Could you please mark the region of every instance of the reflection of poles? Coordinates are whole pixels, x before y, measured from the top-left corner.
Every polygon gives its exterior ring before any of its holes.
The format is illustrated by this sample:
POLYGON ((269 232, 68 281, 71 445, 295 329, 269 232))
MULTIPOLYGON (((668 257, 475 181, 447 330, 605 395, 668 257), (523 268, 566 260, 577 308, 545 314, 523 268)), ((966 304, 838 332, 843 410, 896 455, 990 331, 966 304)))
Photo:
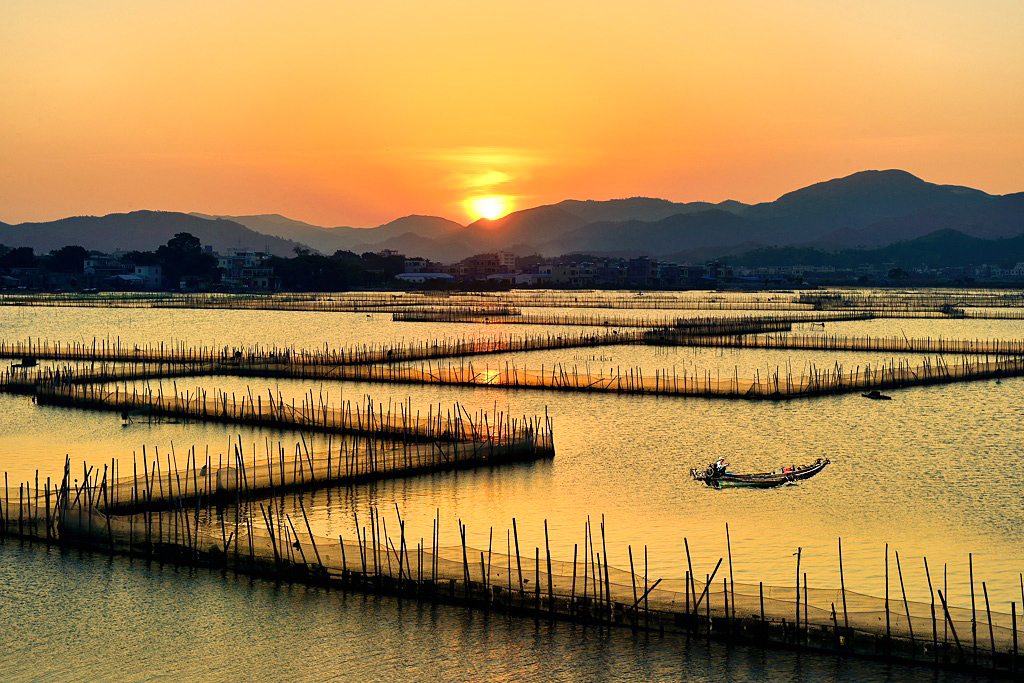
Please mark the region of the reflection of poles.
POLYGON ((686 551, 688 567, 688 591, 687 595, 691 597, 696 611, 696 604, 697 600, 696 596, 694 580, 694 575, 690 553, 688 546, 688 541, 684 536, 684 546, 686 551))
POLYGON ((912 646, 912 654, 915 650, 913 628, 910 615, 901 568, 898 551, 895 554, 897 567, 901 588, 902 595, 908 624, 908 628, 912 646))
POLYGON ((518 539, 516 520, 517 519, 513 518, 513 532, 515 544, 515 548, 517 572, 519 583, 519 587, 521 608, 525 608, 525 594, 523 584, 522 572, 520 554, 518 539))
POLYGON ((976 610, 975 593, 973 573, 973 560, 972 553, 969 553, 969 569, 971 596, 972 612, 971 628, 972 632, 972 639, 973 643, 972 650, 973 665, 977 667, 977 627, 976 610))
POLYGON ((572 582, 570 594, 570 615, 574 617, 576 614, 576 605, 575 601, 576 593, 577 564, 578 554, 578 543, 574 543, 574 548, 573 571, 572 582))
MULTIPOLYGON (((649 573, 648 556, 648 549, 645 543, 644 550, 644 583, 645 591, 643 596, 644 606, 644 623, 645 629, 649 627, 649 605, 648 594, 653 590, 654 586, 648 587, 648 577, 649 573)), ((659 580, 655 585, 661 581, 659 580)))
POLYGON ((552 569, 550 549, 547 518, 544 520, 545 538, 546 553, 547 575, 547 581, 549 608, 553 613, 554 609, 552 569))
POLYGON ((982 582, 983 591, 985 599, 987 618, 990 638, 991 652, 992 659, 990 665, 994 668, 995 666, 996 654, 992 621, 989 599, 985 582, 982 582))
POLYGON ((845 586, 843 568, 842 554, 841 537, 839 537, 838 545, 839 551, 839 566, 841 585, 841 590, 844 618, 844 627, 849 628, 847 605, 845 590, 845 586))
POLYGON ((583 575, 583 591, 582 598, 584 613, 584 627, 586 624, 586 616, 588 612, 587 604, 588 590, 589 556, 588 534, 589 528, 589 518, 584 530, 583 575))
POLYGON ((946 598, 941 590, 937 591, 943 608, 946 623, 948 624, 949 630, 952 634, 960 655, 960 664, 963 664, 965 659, 962 646, 960 642, 951 617, 949 613, 946 598))
POLYGON ((1018 644, 1017 627, 1016 606, 1016 602, 1011 602, 1012 630, 1012 648, 1011 671, 1013 674, 1017 674, 1018 658, 1018 644))
POLYGON ((886 649, 887 655, 891 650, 891 633, 890 614, 889 591, 889 544, 885 543, 885 602, 886 624, 886 649))
POLYGON ((796 634, 799 634, 800 628, 800 565, 802 550, 800 546, 795 554, 797 558, 796 565, 795 603, 796 608, 795 619, 796 634))
MULTIPOLYGON (((637 594, 637 590, 635 573, 632 550, 631 549, 631 545, 627 545, 630 564, 630 570, 632 587, 634 600, 634 607, 639 601, 637 594)), ((636 630, 637 625, 636 614, 634 614, 631 620, 631 624, 634 631, 636 630)))
POLYGON ((803 599, 804 621, 804 632, 803 636, 805 644, 808 642, 809 630, 808 605, 808 598, 807 575, 805 571, 803 574, 803 599))
POLYGON ((601 554, 598 554, 597 579, 601 586, 601 607, 608 619, 609 625, 612 621, 612 585, 608 578, 608 542, 604 530, 604 512, 601 515, 601 552, 604 556, 604 567, 602 568, 600 561, 601 554))
POLYGON ((933 638, 933 643, 934 659, 937 666, 939 658, 937 643, 937 628, 935 602, 935 593, 933 589, 926 556, 924 559, 924 563, 931 599, 931 611, 933 638))
POLYGON ((728 523, 726 522, 725 526, 726 530, 727 544, 727 550, 729 566, 729 598, 731 606, 731 613, 726 616, 735 619, 735 604, 734 581, 733 568, 731 550, 731 543, 728 523))

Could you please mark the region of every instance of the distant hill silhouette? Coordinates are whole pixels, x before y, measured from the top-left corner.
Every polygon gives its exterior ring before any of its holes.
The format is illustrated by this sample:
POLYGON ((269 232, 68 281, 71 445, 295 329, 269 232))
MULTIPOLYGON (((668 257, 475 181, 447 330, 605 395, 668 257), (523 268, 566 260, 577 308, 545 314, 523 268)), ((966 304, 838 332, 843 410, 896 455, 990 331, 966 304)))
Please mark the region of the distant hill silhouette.
POLYGON ((89 216, 71 217, 49 222, 25 223, 13 225, 0 224, 0 243, 10 247, 29 246, 41 254, 67 245, 78 244, 90 250, 110 252, 118 249, 151 251, 164 244, 177 233, 188 232, 200 239, 201 243, 221 252, 229 248, 247 248, 283 256, 293 256, 293 250, 299 243, 259 233, 233 221, 219 219, 210 220, 183 213, 150 211, 135 211, 129 213, 105 215, 101 217, 89 216))
POLYGON ((1001 237, 1012 237, 1024 232, 1024 192, 1001 196, 986 196, 981 202, 947 203, 925 207, 912 212, 892 217, 885 217, 859 230, 835 232, 814 241, 823 246, 880 246, 921 236, 943 229, 954 229, 976 237, 991 239, 1001 237))
POLYGON ((639 197, 601 201, 589 200, 566 200, 553 205, 583 219, 588 223, 612 221, 658 221, 674 215, 699 212, 714 209, 719 209, 739 214, 749 206, 738 202, 728 201, 717 204, 702 202, 677 203, 662 199, 639 197))
POLYGON ((207 218, 222 218, 235 221, 255 231, 303 243, 329 256, 338 250, 349 250, 359 253, 389 248, 411 253, 405 249, 422 243, 428 249, 433 247, 433 239, 463 230, 463 225, 441 217, 414 215, 406 216, 376 227, 369 228, 339 227, 322 227, 287 218, 278 214, 269 214, 245 216, 208 216, 204 214, 192 214, 207 218), (412 235, 411 239, 403 240, 404 235, 412 235))
POLYGON ((753 205, 745 215, 755 220, 773 223, 777 232, 791 243, 810 240, 841 230, 861 230, 880 220, 908 215, 924 209, 947 206, 980 207, 993 198, 990 194, 964 187, 932 184, 901 170, 863 171, 848 176, 819 183, 785 194, 772 202, 753 205))
POLYGON ((501 247, 517 243, 535 244, 555 238, 564 233, 585 225, 588 221, 555 205, 546 205, 513 212, 494 220, 482 218, 467 226, 467 231, 473 238, 501 247))
MULTIPOLYGON (((549 256, 570 252, 627 255, 642 252, 654 257, 685 260, 733 254, 756 246, 811 245, 832 248, 855 246, 880 246, 945 229, 955 229, 976 237, 1009 237, 1024 233, 1024 193, 997 197, 971 188, 929 183, 901 170, 862 171, 790 192, 773 201, 752 205, 729 201, 713 204, 703 202, 675 203, 660 199, 636 198, 599 202, 570 200, 516 212, 496 221, 479 220, 466 228, 475 239, 473 247, 514 248, 519 253, 535 250, 549 256)), ((460 251, 453 244, 448 252, 460 251)), ((443 238, 438 246, 445 251, 443 238)))
POLYGON ((719 209, 710 209, 691 213, 676 214, 654 222, 635 220, 620 222, 608 222, 592 223, 565 234, 555 240, 541 245, 542 251, 547 252, 599 251, 610 252, 626 249, 641 249, 649 253, 661 255, 682 250, 720 245, 728 245, 751 241, 764 243, 760 238, 762 227, 756 222, 719 209))
POLYGON ((411 233, 417 236, 429 239, 434 239, 460 235, 464 230, 464 226, 456 222, 441 217, 420 215, 408 215, 373 228, 354 228, 344 227, 330 228, 328 229, 351 245, 363 245, 370 246, 411 233))
POLYGON ((240 224, 255 232, 301 243, 321 252, 332 253, 338 248, 334 246, 335 241, 331 231, 322 227, 285 217, 279 214, 269 214, 236 216, 224 215, 216 216, 192 212, 190 215, 208 219, 220 219, 229 220, 240 224))
POLYGON ((872 249, 844 249, 837 251, 828 251, 812 247, 780 247, 755 249, 737 256, 725 257, 725 261, 736 266, 831 266, 851 269, 863 264, 869 264, 879 267, 888 264, 909 271, 919 267, 939 268, 986 264, 1010 267, 1024 260, 1024 234, 1009 238, 984 239, 970 236, 956 230, 944 229, 910 240, 872 249))
MULTIPOLYGON (((764 247, 809 247, 832 250, 854 247, 879 247, 949 229, 977 238, 1006 238, 1024 234, 1024 193, 997 196, 962 186, 931 184, 902 170, 863 171, 789 192, 773 201, 750 205, 734 201, 677 203, 662 199, 638 197, 600 201, 570 200, 516 211, 496 220, 479 219, 467 226, 436 216, 409 215, 374 228, 320 227, 275 214, 227 217, 218 228, 214 219, 207 222, 208 239, 195 222, 188 231, 215 245, 257 244, 282 252, 300 242, 328 255, 339 249, 361 252, 388 249, 451 263, 475 253, 504 249, 524 254, 539 252, 549 257, 568 252, 616 255, 641 255, 678 260, 703 260, 764 247)), ((89 244, 158 246, 177 231, 167 225, 183 218, 147 218, 155 226, 152 241, 143 226, 134 229, 123 222, 142 221, 141 215, 160 216, 160 212, 135 212, 115 226, 104 221, 78 225, 84 232, 97 231, 89 244)), ((8 237, 13 226, 0 226, 0 243, 19 247, 30 233, 34 243, 52 248, 81 242, 78 231, 57 220, 51 223, 15 226, 18 238, 8 237)), ((201 222, 199 215, 166 214, 201 222)))

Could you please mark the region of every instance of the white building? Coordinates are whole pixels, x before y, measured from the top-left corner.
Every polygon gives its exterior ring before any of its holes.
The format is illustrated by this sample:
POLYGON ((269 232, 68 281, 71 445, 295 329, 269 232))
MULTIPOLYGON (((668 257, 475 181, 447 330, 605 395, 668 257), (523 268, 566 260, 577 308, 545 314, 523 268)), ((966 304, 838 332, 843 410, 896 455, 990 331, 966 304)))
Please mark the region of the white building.
POLYGON ((136 265, 134 269, 134 274, 141 278, 144 287, 154 289, 160 289, 163 285, 163 280, 162 267, 159 265, 136 265))
POLYGON ((269 256, 262 252, 256 252, 245 249, 228 249, 227 254, 218 256, 218 266, 222 271, 221 282, 229 287, 239 289, 255 289, 266 290, 279 288, 281 282, 273 274, 273 269, 263 263, 269 256))

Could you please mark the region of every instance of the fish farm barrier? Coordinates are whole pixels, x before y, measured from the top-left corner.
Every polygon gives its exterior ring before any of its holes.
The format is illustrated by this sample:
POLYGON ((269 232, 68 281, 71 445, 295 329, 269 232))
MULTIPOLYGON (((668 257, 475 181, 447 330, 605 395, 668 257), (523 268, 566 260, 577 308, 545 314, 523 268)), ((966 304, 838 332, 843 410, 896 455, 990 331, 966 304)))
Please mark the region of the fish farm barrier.
POLYGON ((661 330, 646 333, 646 342, 650 344, 669 343, 699 347, 784 349, 802 350, 857 351, 957 354, 1024 355, 1024 340, 991 340, 932 337, 924 338, 912 338, 904 336, 883 336, 820 334, 812 335, 790 334, 760 334, 712 336, 702 335, 663 337, 661 330))
POLYGON ((707 310, 815 310, 839 308, 914 308, 924 310, 938 310, 944 307, 968 308, 1024 308, 1024 294, 1021 290, 965 289, 872 290, 833 288, 800 292, 773 290, 758 293, 748 292, 695 290, 673 291, 650 290, 629 292, 582 290, 513 290, 502 292, 368 291, 359 292, 265 293, 179 293, 159 292, 35 293, 0 293, 0 306, 41 306, 221 308, 232 307, 258 309, 313 310, 363 311, 363 307, 408 306, 448 307, 463 306, 492 307, 597 308, 707 310))
MULTIPOLYGON (((778 369, 763 376, 758 369, 753 378, 740 378, 737 370, 733 373, 667 368, 644 372, 642 368, 609 368, 608 373, 559 363, 531 372, 515 365, 429 364, 408 367, 371 365, 346 367, 333 374, 315 368, 303 378, 337 379, 371 382, 499 387, 525 389, 739 399, 758 399, 779 400, 957 382, 1024 376, 1024 358, 981 359, 964 356, 951 362, 939 356, 914 366, 907 360, 895 359, 875 365, 868 364, 848 369, 837 363, 831 367, 810 366, 807 372, 798 375, 778 369)), ((275 377, 295 377, 272 367, 262 371, 251 367, 253 375, 275 377)))
POLYGON ((389 363, 542 350, 581 348, 642 343, 655 346, 673 346, 951 354, 1024 355, 1024 342, 1018 340, 888 337, 790 333, 790 324, 765 324, 762 328, 774 328, 775 334, 735 333, 716 323, 696 323, 672 329, 634 330, 503 336, 486 339, 446 339, 390 345, 366 345, 337 349, 303 349, 272 347, 225 348, 153 345, 127 347, 120 344, 37 341, 0 341, 0 356, 22 360, 0 371, 0 390, 30 394, 35 383, 89 383, 207 375, 253 375, 253 370, 279 366, 278 377, 292 372, 296 376, 324 377, 324 373, 306 373, 291 368, 309 366, 332 366, 389 363), (40 360, 91 363, 89 367, 54 368, 38 366, 40 360))
POLYGON ((425 313, 441 309, 453 308, 475 314, 510 315, 519 314, 518 310, 506 305, 489 303, 479 305, 469 302, 434 302, 422 299, 410 300, 383 297, 375 298, 300 297, 276 295, 226 295, 158 294, 147 296, 10 295, 0 293, 0 306, 73 307, 100 308, 142 308, 262 310, 362 313, 389 313, 405 310, 421 310, 425 313))
MULTIPOLYGON (((140 457, 133 456, 130 476, 123 476, 116 458, 103 466, 102 477, 98 468, 83 467, 82 481, 74 478, 76 499, 95 507, 107 515, 122 515, 173 509, 202 502, 223 505, 265 496, 277 496, 290 491, 307 491, 422 474, 533 462, 555 457, 550 432, 534 434, 525 429, 518 437, 477 441, 397 442, 363 437, 331 439, 318 453, 314 443, 303 438, 289 454, 279 442, 273 448, 268 438, 261 454, 254 443, 251 455, 243 451, 242 443, 229 444, 228 455, 199 455, 194 447, 186 452, 184 468, 180 468, 173 447, 161 457, 158 448, 148 456, 144 446, 140 457)), ((19 504, 30 510, 44 500, 19 497, 19 504)))
POLYGON ((819 310, 839 308, 892 308, 911 307, 937 309, 944 307, 1005 308, 1017 308, 1024 307, 1024 293, 1020 290, 977 290, 957 289, 955 290, 913 290, 872 292, 837 290, 831 290, 801 293, 793 299, 795 303, 810 305, 819 310))
POLYGON ((249 390, 240 396, 217 390, 210 392, 203 390, 168 393, 145 388, 93 385, 36 385, 35 399, 37 404, 119 412, 126 421, 154 416, 177 418, 192 421, 207 421, 294 430, 353 434, 407 441, 496 442, 528 440, 540 448, 552 448, 550 416, 513 418, 502 412, 490 416, 481 410, 471 414, 463 405, 456 403, 446 409, 439 405, 414 410, 410 401, 375 405, 368 396, 364 405, 347 401, 339 408, 310 392, 297 405, 267 391, 267 400, 249 390))
POLYGON ((733 581, 732 548, 712 567, 695 572, 687 543, 687 568, 682 578, 651 578, 646 546, 641 559, 628 545, 629 569, 610 566, 604 521, 586 524, 571 561, 552 558, 546 520, 543 543, 529 549, 514 520, 506 535, 506 548, 495 547, 492 526, 487 549, 469 546, 466 526, 459 520, 457 544, 443 544, 439 512, 433 523, 429 541, 407 529, 398 506, 389 532, 386 517, 373 507, 367 520, 354 517, 355 533, 330 538, 314 533, 301 497, 287 510, 283 499, 261 500, 236 495, 235 506, 216 506, 214 497, 178 498, 171 510, 146 506, 145 495, 134 513, 111 514, 109 472, 85 468, 83 481, 73 480, 68 463, 60 483, 19 483, 16 496, 8 484, 0 501, 1 537, 172 564, 424 601, 453 604, 468 609, 555 621, 570 621, 601 628, 629 628, 639 631, 685 634, 692 637, 907 662, 943 669, 1018 677, 1022 671, 1016 600, 993 610, 986 581, 978 592, 971 568, 971 608, 952 606, 945 588, 934 585, 926 557, 922 559, 930 602, 908 600, 905 580, 912 572, 886 544, 885 562, 886 594, 884 599, 847 590, 843 581, 842 540, 839 544, 840 588, 810 587, 807 573, 800 570, 801 549, 797 547, 794 583, 787 587, 733 581), (974 596, 984 597, 982 613, 974 596), (897 576, 900 594, 892 596, 897 576))
MULTIPOLYGON (((48 340, 0 341, 0 357, 27 360, 30 367, 42 360, 90 362, 155 363, 197 364, 202 363, 242 364, 251 362, 311 365, 339 365, 394 362, 473 355, 609 345, 639 342, 645 339, 645 333, 634 329, 610 332, 565 332, 528 335, 500 335, 485 339, 446 338, 420 342, 401 342, 394 344, 365 344, 339 348, 307 349, 271 346, 226 347, 190 346, 185 343, 167 344, 126 345, 119 341, 95 340, 91 343, 52 341, 48 340)), ((717 328, 713 324, 706 326, 708 332, 723 333, 732 329, 728 326, 717 328)), ((769 329, 789 330, 789 325, 779 325, 769 329)))
MULTIPOLYGON (((594 371, 589 366, 555 364, 531 371, 513 364, 498 365, 423 363, 417 366, 369 365, 335 367, 321 366, 298 367, 254 364, 232 368, 227 375, 252 377, 352 381, 383 383, 524 389, 757 400, 784 400, 845 393, 895 389, 937 384, 1024 376, 1024 357, 990 358, 965 356, 951 361, 939 356, 916 365, 901 359, 847 368, 837 363, 830 367, 810 366, 798 376, 781 368, 763 374, 757 369, 753 378, 740 377, 736 368, 733 373, 672 367, 645 371, 638 367, 619 367, 594 371)), ((40 403, 115 410, 120 389, 98 389, 69 385, 50 387, 40 384, 37 396, 40 403), (97 401, 95 406, 85 406, 90 401, 97 401)), ((167 398, 182 406, 197 399, 180 394, 177 399, 167 398)), ((245 412, 254 404, 257 415, 262 404, 258 397, 246 405, 245 412)), ((199 419, 200 411, 195 411, 192 418, 199 419)))
MULTIPOLYGON (((48 369, 26 378, 17 373, 0 375, 0 391, 34 394, 39 404, 124 412, 142 410, 170 417, 325 431, 357 432, 369 426, 361 423, 359 410, 334 408, 311 394, 298 407, 268 393, 266 402, 260 393, 237 397, 214 391, 211 397, 203 388, 164 395, 161 386, 155 396, 149 387, 132 386, 127 382, 195 376, 230 376, 304 380, 435 385, 759 400, 784 400, 838 394, 1024 376, 1024 356, 963 355, 951 360, 940 355, 915 364, 903 358, 848 368, 838 362, 831 366, 807 365, 798 376, 789 368, 754 372, 754 377, 740 377, 738 367, 729 371, 677 368, 605 367, 557 363, 532 371, 513 363, 495 364, 422 362, 417 365, 377 364, 339 366, 268 363, 198 366, 168 364, 95 370, 48 369)), ((405 423, 388 425, 404 434, 405 423)), ((409 414, 396 419, 410 420, 409 414)))
POLYGON ((614 316, 585 313, 526 313, 516 316, 483 316, 463 313, 455 310, 445 310, 429 313, 417 313, 405 312, 392 314, 393 320, 411 322, 468 323, 476 324, 499 323, 562 326, 590 326, 614 328, 667 328, 707 330, 708 334, 741 334, 780 329, 776 326, 796 323, 849 321, 870 319, 870 313, 858 311, 815 312, 789 312, 785 315, 694 317, 636 315, 632 316, 614 316))

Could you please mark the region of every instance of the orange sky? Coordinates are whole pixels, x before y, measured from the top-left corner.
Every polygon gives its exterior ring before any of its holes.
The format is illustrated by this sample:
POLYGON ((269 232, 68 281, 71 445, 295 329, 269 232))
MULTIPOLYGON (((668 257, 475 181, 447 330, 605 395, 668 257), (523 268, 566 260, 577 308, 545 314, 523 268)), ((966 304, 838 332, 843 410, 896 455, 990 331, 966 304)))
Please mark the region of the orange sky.
POLYGON ((869 168, 902 168, 933 182, 965 184, 998 194, 1024 190, 1024 4, 1017 0, 887 0, 545 1, 487 2, 481 0, 276 2, 4 0, 0 7, 0 220, 8 223, 148 208, 221 214, 279 213, 321 225, 375 225, 408 213, 437 214, 467 223, 467 199, 504 196, 513 209, 566 199, 659 196, 679 201, 767 201, 799 186, 869 168))

